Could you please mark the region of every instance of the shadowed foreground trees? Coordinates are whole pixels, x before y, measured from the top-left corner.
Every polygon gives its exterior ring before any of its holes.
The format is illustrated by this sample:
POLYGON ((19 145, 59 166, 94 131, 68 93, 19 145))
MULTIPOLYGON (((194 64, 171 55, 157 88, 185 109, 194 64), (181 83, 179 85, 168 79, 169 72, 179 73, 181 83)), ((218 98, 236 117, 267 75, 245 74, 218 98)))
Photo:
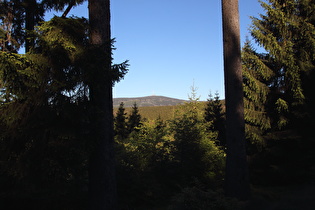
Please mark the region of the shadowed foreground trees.
POLYGON ((315 3, 310 0, 269 0, 260 2, 265 12, 257 17, 252 17, 252 25, 250 29, 253 39, 259 48, 255 49, 249 41, 243 47, 243 64, 247 129, 248 130, 251 146, 258 147, 250 152, 256 151, 257 159, 251 165, 253 179, 251 183, 280 184, 305 183, 314 178, 314 140, 313 135, 314 125, 314 105, 315 97, 314 93, 315 75, 314 61, 315 50, 314 46, 315 17, 314 13, 315 3), (265 176, 255 170, 260 167, 259 171, 266 171, 265 176), (259 177, 269 177, 265 180, 259 177))
MULTIPOLYGON (((14 31, 9 27, 4 27, 3 18, 1 20, 0 85, 0 114, 1 172, 1 177, 6 177, 7 184, 12 190, 23 189, 31 194, 43 190, 57 194, 62 192, 68 195, 77 185, 78 193, 82 192, 87 182, 87 165, 90 169, 89 177, 92 209, 103 208, 107 206, 115 206, 114 158, 113 153, 112 99, 111 92, 112 85, 126 73, 127 63, 111 66, 111 41, 109 32, 103 32, 110 26, 105 24, 104 17, 99 16, 100 8, 109 9, 109 5, 90 5, 91 13, 90 22, 82 18, 63 18, 55 17, 51 20, 40 24, 36 30, 31 32, 34 39, 26 54, 21 55, 16 53, 25 40, 12 47, 19 33, 14 31), (102 25, 104 29, 100 35, 99 30, 102 25), (7 39, 7 35, 12 35, 13 39, 7 39), (89 164, 87 157, 92 153, 89 164)), ((63 5, 55 5, 56 8, 61 9, 63 5)), ((17 24, 15 21, 9 24, 17 24)), ((14 19, 5 19, 9 21, 14 19)))
POLYGON ((313 1, 307 0, 290 1, 270 0, 269 1, 260 3, 267 13, 257 18, 253 18, 253 24, 251 28, 251 33, 256 43, 267 52, 261 53, 251 47, 250 42, 246 44, 243 51, 245 74, 246 99, 253 102, 254 106, 259 107, 257 111, 261 111, 265 115, 262 119, 264 128, 274 130, 289 129, 298 130, 305 140, 312 136, 314 124, 314 104, 315 99, 314 92, 314 57, 315 53, 314 42, 314 9, 315 5, 313 1))

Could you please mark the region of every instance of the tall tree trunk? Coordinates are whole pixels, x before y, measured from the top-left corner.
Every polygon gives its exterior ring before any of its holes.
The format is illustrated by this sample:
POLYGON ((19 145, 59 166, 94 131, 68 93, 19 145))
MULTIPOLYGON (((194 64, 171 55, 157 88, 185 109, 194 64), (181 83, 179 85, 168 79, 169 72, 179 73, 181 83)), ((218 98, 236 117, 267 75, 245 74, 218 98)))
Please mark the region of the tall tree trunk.
POLYGON ((250 193, 249 182, 248 167, 246 158, 245 139, 244 105, 243 98, 243 88, 242 77, 241 60, 239 19, 238 0, 222 0, 223 35, 224 55, 225 94, 226 108, 226 116, 227 150, 225 190, 227 196, 245 200, 249 198, 250 193))
POLYGON ((36 0, 26 0, 24 1, 25 7, 25 27, 26 31, 25 40, 25 52, 29 52, 32 47, 34 47, 34 39, 29 35, 31 31, 33 31, 35 27, 35 13, 36 7, 37 5, 36 0))
POLYGON ((92 128, 93 130, 91 134, 93 143, 89 164, 89 206, 91 210, 116 209, 116 191, 115 168, 113 129, 113 116, 112 93, 112 81, 110 73, 111 65, 111 43, 110 20, 110 0, 89 0, 88 8, 89 6, 90 41, 93 57, 91 61, 93 75, 92 76, 93 80, 90 85, 90 93, 92 108, 92 128))

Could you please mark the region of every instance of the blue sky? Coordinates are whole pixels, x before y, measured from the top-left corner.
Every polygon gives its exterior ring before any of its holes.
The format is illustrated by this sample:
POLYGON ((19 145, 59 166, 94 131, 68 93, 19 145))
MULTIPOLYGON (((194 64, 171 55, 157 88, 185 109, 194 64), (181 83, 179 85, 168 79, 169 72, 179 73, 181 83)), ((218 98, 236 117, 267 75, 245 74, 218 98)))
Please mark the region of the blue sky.
MULTIPOLYGON (((223 48, 222 39, 221 4, 221 0, 111 0, 111 15, 112 37, 116 39, 114 55, 114 63, 119 63, 129 59, 130 67, 129 72, 121 82, 115 85, 113 92, 113 97, 137 97, 153 95, 158 95, 182 99, 188 99, 193 83, 197 90, 197 94, 201 100, 207 100, 210 91, 214 94, 217 90, 222 98, 224 98, 223 48)), ((246 37, 250 37, 248 30, 251 21, 249 16, 257 16, 263 12, 258 0, 239 0, 241 32, 241 43, 245 41, 246 37)), ((87 5, 84 4, 72 10, 73 15, 87 17, 87 5)))

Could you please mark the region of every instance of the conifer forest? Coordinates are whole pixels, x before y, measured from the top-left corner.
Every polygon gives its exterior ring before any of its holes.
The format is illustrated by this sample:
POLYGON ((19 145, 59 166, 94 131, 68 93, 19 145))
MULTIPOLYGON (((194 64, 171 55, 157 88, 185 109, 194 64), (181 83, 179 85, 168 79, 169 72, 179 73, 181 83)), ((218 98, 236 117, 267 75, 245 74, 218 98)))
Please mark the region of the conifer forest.
POLYGON ((146 113, 135 103, 128 111, 123 102, 118 108, 113 109, 112 87, 125 77, 129 69, 128 60, 115 64, 112 57, 115 41, 111 36, 110 25, 110 0, 88 0, 89 18, 68 17, 69 10, 85 2, 82 0, 0 0, 0 209, 69 210, 91 209, 126 210, 169 210, 302 209, 315 209, 315 76, 315 2, 311 0, 273 0, 259 1, 265 13, 252 18, 250 29, 251 38, 240 46, 237 0, 222 0, 225 91, 224 100, 220 100, 219 93, 210 94, 207 101, 200 101, 195 87, 191 88, 189 100, 182 104, 160 108, 165 115, 154 115, 156 108, 147 109, 146 113), (48 11, 58 11, 62 14, 46 20, 43 15, 48 11))

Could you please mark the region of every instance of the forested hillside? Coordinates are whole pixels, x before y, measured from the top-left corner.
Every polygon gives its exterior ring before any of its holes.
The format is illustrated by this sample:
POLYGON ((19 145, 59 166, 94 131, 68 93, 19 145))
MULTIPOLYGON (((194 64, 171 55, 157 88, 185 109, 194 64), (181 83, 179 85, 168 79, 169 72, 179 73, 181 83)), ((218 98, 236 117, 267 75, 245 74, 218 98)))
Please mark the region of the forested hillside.
MULTIPOLYGON (((168 120, 172 119, 180 107, 186 103, 189 103, 189 101, 185 101, 184 103, 174 104, 176 105, 158 106, 160 105, 152 106, 142 106, 137 103, 136 104, 139 110, 139 112, 143 118, 149 120, 153 120, 159 118, 163 120, 168 120)), ((130 114, 132 112, 132 108, 135 104, 133 102, 132 106, 125 106, 125 103, 124 105, 126 114, 130 114)), ((205 108, 206 104, 206 102, 200 102, 200 107, 201 109, 205 108)), ((114 116, 115 116, 117 112, 119 107, 115 106, 114 109, 114 116)), ((224 108, 224 102, 220 101, 220 102, 224 108)))
MULTIPOLYGON (((253 41, 247 40, 241 52, 241 84, 243 91, 239 99, 245 103, 238 108, 245 113, 237 126, 245 130, 245 139, 236 139, 240 144, 229 152, 228 137, 231 138, 227 124, 226 100, 220 100, 220 93, 210 94, 207 101, 199 101, 195 87, 187 101, 155 96, 140 98, 112 100, 112 86, 121 80, 128 71, 128 61, 113 65, 111 56, 114 43, 110 36, 110 9, 108 0, 89 0, 90 19, 67 16, 70 9, 83 2, 82 0, 68 1, 17 1, 1 0, 0 6, 0 209, 34 209, 38 210, 73 209, 139 209, 201 210, 208 209, 232 210, 239 209, 315 209, 315 134, 315 2, 310 0, 274 0, 260 1, 265 13, 252 18, 250 30, 253 41), (239 196, 229 194, 226 185, 227 155, 248 164, 250 191, 251 195, 239 196), (44 13, 51 10, 63 13, 44 22, 44 13), (240 149, 245 158, 237 156, 240 149), (19 53, 24 46, 26 53, 19 53)), ((249 181, 243 177, 235 181, 249 181)))
POLYGON ((173 106, 179 104, 181 104, 185 102, 185 100, 177 99, 168 97, 160 96, 146 96, 148 97, 144 97, 124 98, 114 98, 113 101, 113 105, 114 107, 118 107, 121 102, 123 102, 125 107, 132 107, 134 104, 135 102, 139 107, 150 106, 173 106))
MULTIPOLYGON (((168 120, 172 118, 173 118, 174 115, 179 106, 177 105, 173 105, 175 106, 153 106, 137 107, 139 108, 139 112, 143 118, 150 120, 153 120, 159 118, 159 117, 164 120, 168 120)), ((126 114, 130 114, 132 111, 132 107, 126 107, 125 112, 126 110, 126 114)), ((114 109, 114 117, 118 109, 118 107, 117 107, 115 108, 114 109)))

